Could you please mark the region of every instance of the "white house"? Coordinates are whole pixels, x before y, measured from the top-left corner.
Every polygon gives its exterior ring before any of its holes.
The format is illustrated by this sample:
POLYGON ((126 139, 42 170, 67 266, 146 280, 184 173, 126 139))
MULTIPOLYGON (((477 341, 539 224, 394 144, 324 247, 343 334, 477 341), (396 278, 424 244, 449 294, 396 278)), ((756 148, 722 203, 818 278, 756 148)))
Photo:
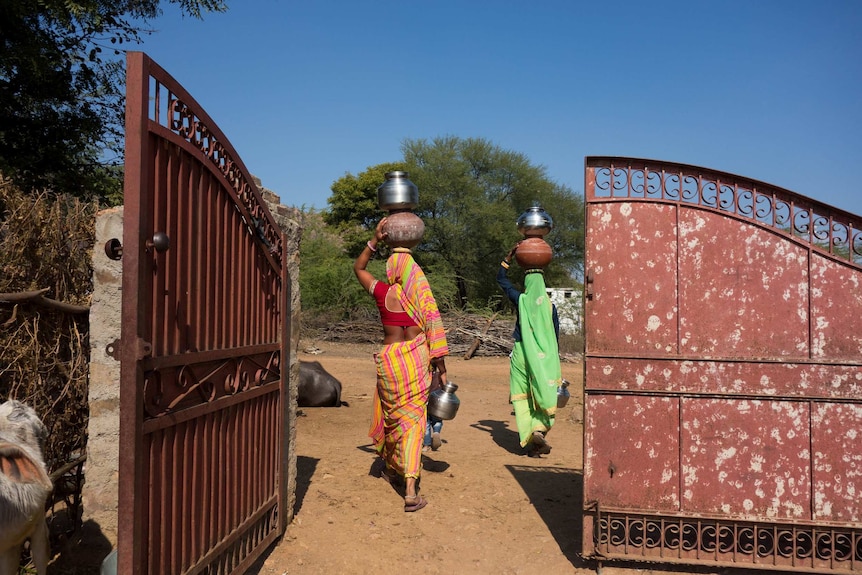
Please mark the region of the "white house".
POLYGON ((574 288, 551 288, 547 287, 546 291, 551 302, 556 305, 560 323, 560 332, 563 334, 573 334, 582 332, 582 290, 574 288))

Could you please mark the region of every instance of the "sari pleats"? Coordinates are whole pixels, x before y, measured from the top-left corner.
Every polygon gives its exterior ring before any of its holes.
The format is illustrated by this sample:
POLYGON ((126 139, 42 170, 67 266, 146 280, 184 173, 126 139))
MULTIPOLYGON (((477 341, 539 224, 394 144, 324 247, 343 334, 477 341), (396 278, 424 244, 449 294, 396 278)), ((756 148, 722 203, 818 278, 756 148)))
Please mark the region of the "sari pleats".
POLYGON ((419 477, 421 466, 421 451, 426 423, 426 409, 431 378, 428 368, 430 358, 425 336, 421 333, 415 339, 383 346, 376 356, 377 384, 375 392, 372 423, 369 434, 377 451, 385 461, 387 466, 405 477, 419 477))

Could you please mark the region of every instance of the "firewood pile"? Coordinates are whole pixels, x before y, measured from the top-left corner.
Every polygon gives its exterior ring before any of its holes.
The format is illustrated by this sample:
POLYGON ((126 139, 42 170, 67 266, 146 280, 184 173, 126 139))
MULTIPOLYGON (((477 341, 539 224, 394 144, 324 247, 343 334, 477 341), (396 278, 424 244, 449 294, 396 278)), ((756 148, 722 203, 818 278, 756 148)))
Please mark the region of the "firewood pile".
MULTIPOLYGON (((446 332, 450 355, 462 357, 471 356, 507 356, 512 348, 512 334, 514 327, 514 317, 501 318, 496 315, 490 318, 482 315, 457 312, 445 312, 442 317, 446 332)), ((370 315, 366 317, 357 317, 330 325, 318 334, 320 340, 335 342, 361 344, 368 343, 380 343, 382 339, 382 329, 379 318, 370 315)))
MULTIPOLYGON (((460 312, 448 311, 442 314, 451 356, 467 359, 474 357, 491 357, 508 356, 512 349, 513 343, 512 335, 515 323, 514 315, 503 316, 496 314, 490 317, 483 315, 460 312)), ((353 344, 379 344, 382 340, 383 332, 375 309, 373 313, 355 315, 347 320, 332 323, 324 327, 316 326, 314 337, 323 341, 353 344)), ((583 360, 583 353, 566 351, 562 341, 566 336, 561 336, 560 359, 565 362, 577 363, 583 360)))

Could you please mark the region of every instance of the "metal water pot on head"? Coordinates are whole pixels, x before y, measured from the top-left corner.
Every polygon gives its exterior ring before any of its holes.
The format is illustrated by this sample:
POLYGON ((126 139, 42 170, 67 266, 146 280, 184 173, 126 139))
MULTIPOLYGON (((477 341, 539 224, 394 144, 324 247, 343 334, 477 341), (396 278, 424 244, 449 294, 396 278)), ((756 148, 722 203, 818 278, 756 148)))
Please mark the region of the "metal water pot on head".
POLYGON ((409 180, 409 174, 404 171, 390 171, 385 174, 385 181, 377 189, 378 205, 380 209, 391 213, 401 211, 414 209, 418 204, 418 188, 413 182, 409 180))
POLYGON ((454 418, 460 405, 460 399, 454 394, 459 386, 449 379, 446 384, 440 389, 435 390, 429 395, 428 406, 428 413, 442 420, 450 420, 454 418))
POLYGON ((522 213, 518 218, 516 222, 518 231, 527 238, 537 237, 541 238, 548 234, 553 228, 553 221, 551 217, 538 203, 534 203, 534 205, 522 213))

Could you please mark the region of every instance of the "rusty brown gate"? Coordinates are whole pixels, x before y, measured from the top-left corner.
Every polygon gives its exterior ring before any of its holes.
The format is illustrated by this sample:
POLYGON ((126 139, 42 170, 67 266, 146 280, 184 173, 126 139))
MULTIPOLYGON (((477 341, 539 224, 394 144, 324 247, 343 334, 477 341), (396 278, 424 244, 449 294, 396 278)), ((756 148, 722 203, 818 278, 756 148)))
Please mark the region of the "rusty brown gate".
POLYGON ((862 572, 862 329, 862 218, 765 183, 693 166, 630 158, 588 157, 585 162, 586 243, 585 288, 584 554, 600 561, 619 559, 669 563, 702 564, 821 573, 862 572))
POLYGON ((141 52, 128 53, 127 76, 124 231, 122 244, 105 247, 123 260, 123 323, 118 347, 121 361, 121 401, 118 556, 120 574, 242 574, 285 529, 287 444, 285 440, 289 318, 283 236, 236 151, 200 106, 170 75, 141 52))

